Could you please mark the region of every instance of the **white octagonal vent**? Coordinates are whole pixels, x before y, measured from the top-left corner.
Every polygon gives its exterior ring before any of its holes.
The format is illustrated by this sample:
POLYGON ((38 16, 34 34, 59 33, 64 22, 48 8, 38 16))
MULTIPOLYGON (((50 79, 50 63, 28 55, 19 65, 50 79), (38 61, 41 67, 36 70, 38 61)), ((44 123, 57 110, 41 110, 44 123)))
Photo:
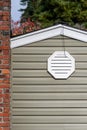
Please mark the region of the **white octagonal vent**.
POLYGON ((56 79, 67 79, 75 70, 75 60, 67 51, 63 52, 65 51, 55 51, 48 59, 48 72, 56 79))

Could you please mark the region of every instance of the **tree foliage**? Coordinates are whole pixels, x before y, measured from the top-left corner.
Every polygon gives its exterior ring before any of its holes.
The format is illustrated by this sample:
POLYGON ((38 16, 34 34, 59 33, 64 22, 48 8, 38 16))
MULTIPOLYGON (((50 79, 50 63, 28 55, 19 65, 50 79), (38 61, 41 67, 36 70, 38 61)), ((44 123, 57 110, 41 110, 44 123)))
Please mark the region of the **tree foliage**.
POLYGON ((28 18, 29 16, 31 18, 35 12, 37 1, 38 0, 21 0, 21 5, 26 6, 26 7, 27 8, 18 10, 23 12, 22 17, 28 18))
POLYGON ((85 28, 83 27, 87 28, 87 1, 85 0, 21 0, 21 4, 24 5, 26 4, 27 6, 24 10, 21 9, 22 12, 23 10, 22 19, 23 17, 27 18, 28 17, 32 18, 32 20, 41 23, 41 26, 44 27, 50 26, 54 24, 62 23, 66 23, 70 25, 75 26, 79 25, 79 27, 85 28))
POLYGON ((34 31, 40 29, 40 27, 36 24, 29 19, 31 18, 29 18, 24 21, 23 22, 19 21, 14 22, 12 19, 11 24, 11 34, 12 38, 14 36, 20 35, 34 31))

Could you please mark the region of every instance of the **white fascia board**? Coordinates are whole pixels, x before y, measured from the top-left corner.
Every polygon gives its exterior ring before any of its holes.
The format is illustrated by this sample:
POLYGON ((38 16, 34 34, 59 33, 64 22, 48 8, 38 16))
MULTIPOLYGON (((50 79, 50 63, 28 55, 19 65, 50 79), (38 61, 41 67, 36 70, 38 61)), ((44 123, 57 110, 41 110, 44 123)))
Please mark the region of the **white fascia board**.
POLYGON ((87 42, 87 32, 81 30, 66 26, 60 24, 55 26, 54 26, 44 29, 30 33, 20 36, 16 37, 11 39, 11 48, 13 48, 26 45, 29 44, 39 41, 47 39, 55 36, 62 35, 72 38, 73 38, 77 40, 84 41, 82 42, 87 42))
POLYGON ((73 28, 65 26, 63 26, 62 31, 64 28, 64 32, 63 30, 61 34, 62 35, 75 39, 80 41, 87 42, 87 32, 85 31, 80 30, 73 28))
POLYGON ((48 29, 43 29, 39 31, 38 31, 28 34, 21 36, 11 39, 11 48, 13 48, 25 45, 36 42, 42 40, 50 38, 55 36, 60 35, 61 30, 61 28, 62 30, 61 25, 56 25, 58 26, 47 28, 48 29))

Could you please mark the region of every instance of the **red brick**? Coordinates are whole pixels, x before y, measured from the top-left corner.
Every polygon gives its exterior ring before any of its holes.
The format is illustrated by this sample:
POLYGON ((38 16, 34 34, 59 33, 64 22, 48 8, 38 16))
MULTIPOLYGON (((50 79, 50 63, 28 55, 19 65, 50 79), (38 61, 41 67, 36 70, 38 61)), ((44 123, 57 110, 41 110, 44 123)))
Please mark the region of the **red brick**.
MULTIPOLYGON (((9 49, 8 50, 6 49, 7 50, 3 50, 3 54, 5 55, 9 55, 9 49)), ((9 48, 11 47, 5 46, 7 48, 9 48)))
POLYGON ((0 83, 4 82, 3 81, 3 79, 0 79, 0 83))
POLYGON ((1 78, 0 80, 0 84, 3 83, 9 84, 10 83, 9 79, 7 79, 3 78, 5 79, 1 78))
POLYGON ((9 20, 9 16, 3 16, 2 19, 4 21, 8 21, 9 20))
POLYGON ((0 75, 0 78, 5 78, 5 75, 0 75))
POLYGON ((0 55, 2 55, 2 50, 0 50, 0 55))
POLYGON ((3 46, 5 45, 9 45, 9 41, 4 41, 2 42, 3 46))
POLYGON ((10 22, 6 21, 2 22, 4 21, 0 21, 0 25, 10 25, 10 22))
POLYGON ((4 112, 3 111, 3 107, 0 107, 0 113, 4 112))
POLYGON ((8 113, 0 113, 0 118, 1 116, 4 117, 9 117, 10 114, 8 113))
POLYGON ((10 103, 8 104, 6 104, 0 103, 0 107, 10 107, 10 103))
POLYGON ((0 60, 0 64, 2 64, 2 60, 0 60))
POLYGON ((0 88, 10 88, 10 84, 1 83, 0 86, 0 88))
POLYGON ((10 102, 10 98, 4 98, 3 102, 5 103, 9 103, 10 102))
POLYGON ((7 69, 3 69, 2 72, 4 74, 9 74, 11 72, 7 69))
POLYGON ((9 79, 3 79, 2 83, 8 83, 6 84, 10 83, 9 79))
POLYGON ((10 47, 5 45, 6 46, 0 46, 0 49, 10 49, 10 47))
POLYGON ((0 30, 9 30, 9 26, 0 26, 0 30))
POLYGON ((9 98, 9 94, 0 94, 0 98, 4 97, 5 98, 9 98))
POLYGON ((0 15, 3 15, 3 11, 0 11, 0 15))
POLYGON ((9 93, 11 91, 7 88, 6 87, 3 91, 5 92, 3 93, 9 93))
POLYGON ((3 89, 0 88, 0 94, 3 93, 3 89))
POLYGON ((7 11, 3 11, 3 15, 7 15, 6 16, 11 14, 7 11))
POLYGON ((2 64, 9 64, 9 60, 4 60, 3 59, 2 64))
POLYGON ((0 59, 9 59, 9 55, 0 55, 0 59))
POLYGON ((0 122, 4 121, 3 120, 2 116, 1 118, 0 116, 0 122))
POLYGON ((3 117, 3 121, 5 122, 9 122, 9 117, 3 117))
POLYGON ((0 69, 9 69, 10 68, 9 65, 0 65, 0 69))
POLYGON ((9 127, 10 125, 11 124, 7 122, 5 123, 0 123, 0 127, 9 127))
POLYGON ((10 85, 10 7, 11 5, 10 0, 0 0, 1 11, 0 12, 0 130, 10 130, 10 122, 9 118, 10 110, 10 91, 9 93, 10 85))
MULTIPOLYGON (((8 79, 10 79, 10 74, 6 74, 5 78, 6 77, 8 79)), ((10 68, 10 67, 9 66, 9 68, 10 68)))
POLYGON ((0 6, 3 6, 3 1, 0 1, 0 6))
POLYGON ((9 6, 9 2, 3 2, 3 6, 9 6))
POLYGON ((1 128, 0 126, 0 130, 3 130, 2 126, 1 128))
POLYGON ((4 107, 4 111, 5 113, 9 113, 10 109, 9 107, 4 107))
POLYGON ((3 98, 1 96, 0 101, 0 103, 3 103, 3 98))
POLYGON ((10 128, 8 127, 4 127, 3 130, 10 130, 10 128))
POLYGON ((10 40, 9 42, 9 37, 7 36, 6 38, 6 36, 2 38, 3 42, 8 42, 9 44, 10 40))

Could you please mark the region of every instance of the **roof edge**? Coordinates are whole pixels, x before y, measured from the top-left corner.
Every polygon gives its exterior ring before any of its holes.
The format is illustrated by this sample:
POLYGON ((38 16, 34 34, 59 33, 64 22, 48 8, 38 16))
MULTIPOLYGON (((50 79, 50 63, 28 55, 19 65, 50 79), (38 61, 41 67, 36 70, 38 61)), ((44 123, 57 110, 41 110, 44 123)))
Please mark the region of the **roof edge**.
POLYGON ((13 48, 29 44, 39 41, 47 39, 55 36, 62 35, 72 38, 73 38, 77 40, 84 41, 82 42, 87 42, 87 32, 85 31, 84 31, 74 28, 60 24, 58 25, 57 25, 50 27, 40 30, 26 34, 20 36, 14 37, 16 38, 11 38, 11 48, 13 48))

